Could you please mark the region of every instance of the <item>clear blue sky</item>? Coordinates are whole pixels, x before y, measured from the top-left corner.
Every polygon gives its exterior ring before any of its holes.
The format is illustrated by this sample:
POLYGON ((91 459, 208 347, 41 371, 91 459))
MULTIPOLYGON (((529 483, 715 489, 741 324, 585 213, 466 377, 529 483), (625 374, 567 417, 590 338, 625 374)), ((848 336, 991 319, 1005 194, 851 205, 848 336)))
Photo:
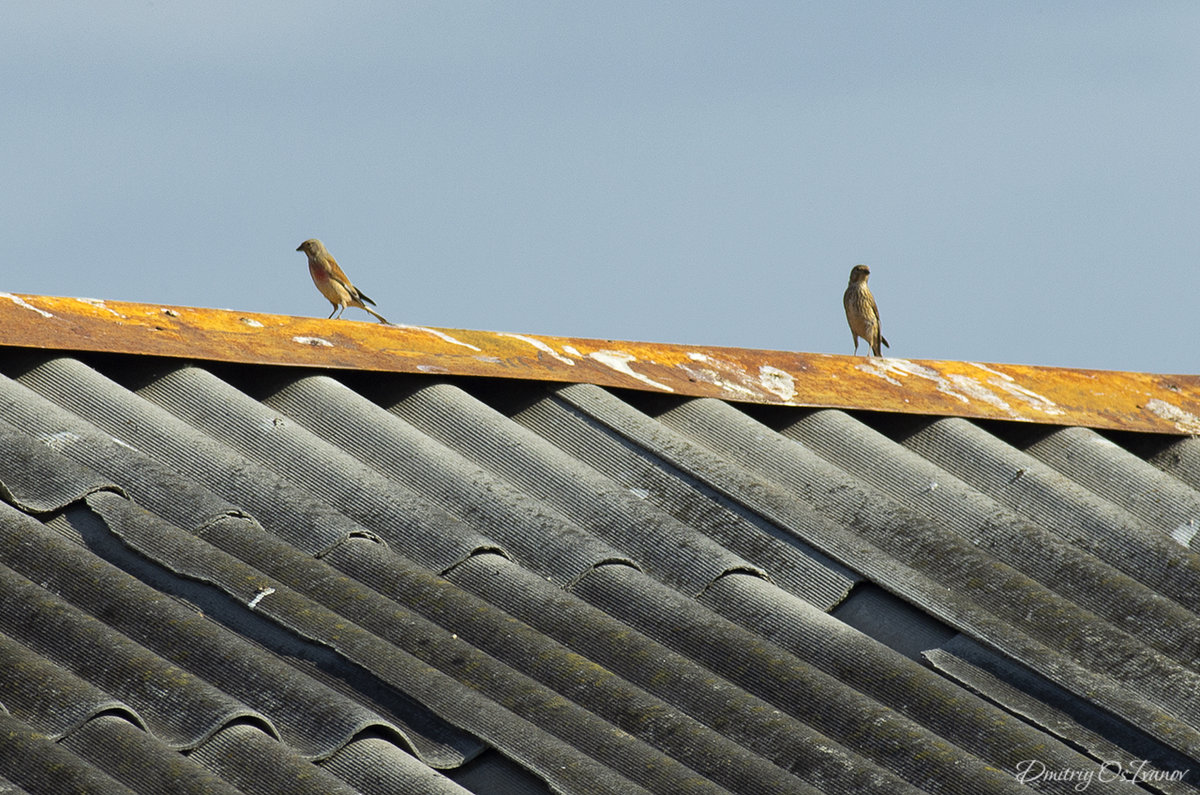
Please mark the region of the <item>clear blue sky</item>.
POLYGON ((298 243, 321 237, 351 277, 395 321, 431 326, 840 353, 852 350, 840 300, 852 264, 867 263, 893 356, 1196 373, 1200 250, 1200 2, 444 2, 70 2, 3 3, 0 51, 0 232, 7 255, 0 290, 324 316, 330 308, 311 284, 298 243))

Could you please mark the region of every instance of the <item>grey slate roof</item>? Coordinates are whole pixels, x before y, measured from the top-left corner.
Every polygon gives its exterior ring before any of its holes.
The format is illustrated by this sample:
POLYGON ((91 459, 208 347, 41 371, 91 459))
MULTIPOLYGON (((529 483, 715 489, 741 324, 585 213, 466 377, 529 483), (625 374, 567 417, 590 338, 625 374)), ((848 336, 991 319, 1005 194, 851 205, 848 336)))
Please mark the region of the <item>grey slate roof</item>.
POLYGON ((134 356, 60 357, 7 350, 0 371, 0 792, 293 793, 1017 793, 1086 791, 1185 793, 1200 790, 1200 558, 1190 548, 1200 517, 1200 452, 1197 439, 873 413, 746 406, 571 385, 191 364, 134 356))

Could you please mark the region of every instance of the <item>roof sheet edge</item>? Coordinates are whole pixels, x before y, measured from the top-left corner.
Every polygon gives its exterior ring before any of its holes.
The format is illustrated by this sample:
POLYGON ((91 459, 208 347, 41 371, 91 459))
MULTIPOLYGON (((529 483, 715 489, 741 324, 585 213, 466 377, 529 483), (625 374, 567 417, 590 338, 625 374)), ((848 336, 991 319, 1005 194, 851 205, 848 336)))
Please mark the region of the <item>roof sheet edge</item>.
POLYGON ((0 345, 51 350, 121 353, 236 363, 519 379, 591 384, 753 403, 866 410, 1016 421, 1171 434, 1200 434, 1200 377, 1003 364, 887 358, 531 335, 489 331, 445 329, 115 301, 0 293, 0 345))

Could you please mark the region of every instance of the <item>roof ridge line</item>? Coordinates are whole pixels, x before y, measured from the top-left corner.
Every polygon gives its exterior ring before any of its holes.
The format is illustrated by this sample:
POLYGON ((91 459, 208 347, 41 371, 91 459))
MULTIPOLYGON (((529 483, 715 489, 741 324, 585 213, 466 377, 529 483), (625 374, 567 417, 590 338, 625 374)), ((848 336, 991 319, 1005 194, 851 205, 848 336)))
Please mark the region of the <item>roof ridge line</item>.
POLYGON ((752 403, 965 417, 1184 435, 1200 435, 1200 376, 1154 374, 1027 365, 904 359, 566 337, 353 321, 93 299, 0 293, 0 345, 62 351, 119 353, 235 363, 581 383, 752 403))

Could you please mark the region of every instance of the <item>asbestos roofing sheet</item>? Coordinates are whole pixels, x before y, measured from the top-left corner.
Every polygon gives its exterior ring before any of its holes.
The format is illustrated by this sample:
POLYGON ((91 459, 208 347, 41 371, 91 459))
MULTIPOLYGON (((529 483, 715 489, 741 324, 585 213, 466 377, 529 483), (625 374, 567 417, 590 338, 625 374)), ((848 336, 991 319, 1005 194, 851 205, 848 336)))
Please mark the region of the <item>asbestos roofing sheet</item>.
POLYGON ((180 367, 150 378, 137 393, 251 459, 264 465, 355 519, 414 557, 444 570, 476 549, 495 547, 495 542, 471 530, 435 502, 393 483, 322 439, 206 371, 195 367, 180 367))
POLYGON ((910 424, 902 423, 891 432, 897 441, 1043 529, 1053 532, 1082 552, 1089 553, 1193 611, 1200 603, 1200 558, 1161 528, 1153 527, 1050 466, 975 424, 958 418, 945 418, 910 424))
POLYGON ((830 462, 899 503, 977 546, 988 550, 989 555, 1038 581, 1125 631, 1134 633, 1175 659, 1187 662, 1200 657, 1200 618, 1084 550, 1079 549, 1048 528, 1027 521, 944 470, 846 414, 835 410, 820 410, 807 415, 782 429, 783 435, 801 442, 830 462))
POLYGON ((419 389, 394 402, 384 399, 390 409, 417 427, 573 517, 577 522, 678 586, 696 594, 718 576, 732 570, 755 570, 753 565, 644 501, 577 459, 565 453, 458 387, 446 384, 435 384, 419 389))
MULTIPOLYGON (((0 505, 0 531, 3 535, 4 566, 0 566, 0 588, 5 596, 0 602, 0 630, 128 705, 164 742, 179 749, 194 746, 222 724, 235 719, 261 719, 247 706, 160 657, 93 615, 57 595, 63 591, 88 589, 87 599, 99 594, 121 594, 121 577, 104 561, 79 554, 82 550, 41 525, 12 522, 5 507, 0 505)), ((146 610, 154 605, 138 602, 119 617, 122 622, 152 622, 146 610)))
POLYGON ((83 725, 62 740, 62 745, 137 792, 164 795, 236 795, 237 789, 192 759, 157 742, 153 736, 118 716, 101 715, 83 725))
POLYGON ((725 618, 743 627, 751 627, 778 648, 777 657, 793 656, 937 733, 1001 770, 1011 770, 1024 760, 1036 757, 1059 768, 1086 766, 1088 761, 1069 746, 1047 741, 1045 734, 1029 727, 1025 722, 973 696, 922 665, 905 657, 826 613, 755 578, 735 575, 721 579, 701 600, 725 618))
POLYGON ((1025 448, 1026 452, 1058 470, 1103 498, 1116 504, 1154 528, 1172 536, 1195 525, 1200 514, 1200 493, 1131 453, 1092 429, 1075 427, 1034 434, 1025 448))
POLYGON ((136 792, 92 765, 91 763, 62 744, 54 741, 15 718, 0 711, 0 786, 6 786, 5 782, 10 782, 17 787, 16 792, 26 792, 36 795, 43 793, 80 792, 131 795, 136 792))
POLYGON ((355 788, 319 766, 311 764, 261 731, 258 727, 233 723, 216 734, 208 741, 190 753, 189 758, 209 769, 241 791, 248 793, 286 793, 290 795, 353 795, 357 792, 355 788))
MULTIPOLYGON (((1026 721, 1033 727, 1058 737, 1104 764, 1117 764, 1123 769, 1130 759, 1146 762, 1164 770, 1182 770, 1191 767, 1189 759, 1143 738, 1131 738, 1120 722, 1063 693, 1044 683, 1021 682, 1022 676, 1011 672, 997 674, 1004 666, 961 634, 940 647, 927 650, 923 655, 935 669, 1026 721), (1082 713, 1087 713, 1085 722, 1081 721, 1082 713)), ((1186 782, 1161 779, 1154 783, 1157 789, 1169 794, 1194 792, 1192 785, 1186 782)), ((1034 753, 1024 758, 1042 760, 1042 754, 1034 753)))
POLYGON ((46 446, 37 440, 10 428, 6 423, 0 423, 0 480, 5 501, 29 513, 42 514, 59 510, 90 493, 104 489, 119 490, 116 485, 62 457, 47 454, 46 446))
MULTIPOLYGON (((356 540, 329 553, 329 562, 377 592, 371 593, 329 582, 317 583, 312 595, 330 608, 418 656, 440 677, 427 677, 437 689, 420 682, 405 682, 406 688, 449 719, 470 729, 509 755, 524 759, 541 773, 552 758, 585 762, 580 753, 607 764, 614 772, 594 781, 591 786, 618 789, 634 777, 651 783, 657 792, 686 773, 679 762, 650 745, 645 739, 622 730, 604 717, 569 699, 558 689, 574 685, 554 680, 542 681, 537 667, 524 668, 542 657, 541 645, 512 652, 521 664, 512 666, 489 645, 493 635, 496 643, 519 642, 518 629, 499 610, 466 594, 445 581, 414 568, 398 569, 395 561, 374 546, 356 540), (455 679, 465 687, 454 688, 455 679)), ((393 660, 371 648, 352 649, 347 642, 346 654, 353 654, 365 666, 385 675, 393 660)), ((697 791, 721 790, 698 777, 688 788, 697 791)), ((275 570, 282 577, 297 577, 301 572, 275 570)), ((571 767, 565 767, 567 781, 579 774, 571 767)))
MULTIPOLYGON (((613 672, 662 700, 656 709, 627 708, 625 721, 655 721, 655 731, 686 747, 677 753, 712 754, 691 764, 699 769, 712 765, 727 766, 731 775, 744 776, 748 788, 752 778, 744 766, 729 766, 729 759, 745 753, 726 749, 704 734, 715 731, 815 786, 831 786, 857 792, 910 792, 903 780, 881 768, 729 680, 715 675, 710 668, 661 644, 642 632, 630 630, 630 624, 604 611, 604 605, 586 601, 591 589, 568 593, 553 590, 506 561, 492 556, 479 556, 457 568, 451 578, 492 601, 581 656, 601 666, 597 672, 613 672)), ((658 590, 648 585, 644 590, 629 589, 625 594, 662 608, 658 590)), ((616 698, 597 689, 590 697, 604 699, 596 709, 621 708, 616 698)), ((585 577, 616 568, 640 582, 646 577, 627 567, 607 566, 585 577)), ((772 791, 769 781, 756 779, 756 786, 765 791, 772 791)))
POLYGON ((1074 602, 1059 598, 1031 577, 962 538, 921 517, 872 486, 820 458, 815 452, 780 436, 723 402, 698 398, 667 408, 658 418, 685 433, 699 443, 798 494, 831 519, 855 527, 895 555, 942 584, 954 595, 930 603, 931 608, 974 602, 1016 632, 1044 647, 1020 655, 1031 666, 1058 667, 1056 646, 1078 667, 1075 687, 1099 687, 1106 691, 1100 701, 1135 722, 1153 722, 1164 738, 1200 753, 1200 734, 1196 731, 1198 708, 1189 695, 1200 689, 1197 673, 1148 650, 1134 638, 1087 613, 1074 602))
POLYGON ((0 634, 0 670, 5 674, 0 679, 0 705, 34 729, 54 739, 59 739, 100 713, 122 714, 126 720, 141 725, 141 718, 122 702, 91 682, 53 660, 43 656, 6 634, 0 634))
MULTIPOLYGON (((792 539, 780 538, 775 527, 702 486, 699 482, 641 449, 597 420, 605 414, 589 417, 557 397, 549 395, 519 407, 511 417, 626 488, 634 496, 656 506, 761 568, 776 582, 813 603, 829 609, 841 601, 860 578, 855 573, 792 539)), ((601 389, 578 385, 574 390, 590 390, 596 399, 610 403, 609 411, 619 412, 628 407, 601 389)), ((648 418, 644 418, 647 426, 654 425, 648 418)))
POLYGON ((175 524, 194 531, 210 522, 229 517, 245 515, 243 510, 182 474, 175 468, 154 459, 125 442, 120 441, 78 416, 47 400, 16 381, 0 375, 0 400, 11 428, 21 427, 26 436, 33 436, 44 446, 78 463, 112 483, 121 483, 134 489, 129 495, 135 501, 175 524))
POLYGON ((26 795, 29 791, 24 788, 19 786, 7 778, 0 774, 0 787, 6 794, 17 795, 26 795))
POLYGON ((316 376, 292 380, 266 397, 264 402, 382 474, 438 501, 463 521, 494 538, 504 550, 561 583, 569 583, 598 563, 622 560, 634 566, 631 559, 576 525, 567 514, 528 494, 331 378, 316 376))
POLYGON ((320 762, 320 766, 329 771, 361 792, 377 792, 398 795, 470 795, 470 792, 398 748, 395 744, 384 738, 365 735, 345 745, 330 757, 320 762))
MULTIPOLYGON (((1177 478, 1194 489, 1200 491, 1200 439, 1195 436, 1185 437, 1163 437, 1134 434, 1121 434, 1118 438, 1128 443, 1129 449, 1138 451, 1140 455, 1145 455, 1150 463, 1177 478)), ((1190 542, 1191 535, 1179 543, 1186 544, 1190 542)), ((1189 527, 1199 523, 1189 522, 1189 527)))
MULTIPOLYGON (((371 534, 369 530, 297 486, 126 389, 84 363, 72 358, 54 358, 14 372, 20 382, 15 384, 0 378, 0 387, 15 417, 37 416, 45 403, 55 404, 89 425, 107 433, 111 438, 153 458, 251 512, 261 522, 292 541, 298 547, 316 553, 353 534, 371 534)), ((47 421, 57 423, 57 416, 47 421)))
POLYGON ((1089 792, 1200 792, 1200 635, 1195 596, 1200 563, 1189 545, 1198 458, 1186 440, 1030 429, 954 418, 772 407, 510 379, 475 380, 250 366, 215 366, 134 356, 79 358, 31 353, 0 363, 0 660, 14 671, 0 686, 0 775, 29 791, 46 792, 51 768, 98 791, 210 791, 279 792, 834 793, 1075 792, 1079 777, 1117 755, 1126 772, 1139 762, 1167 781, 1091 781, 1089 792), (1018 772, 1033 761, 1061 774, 1030 781, 1018 772))

